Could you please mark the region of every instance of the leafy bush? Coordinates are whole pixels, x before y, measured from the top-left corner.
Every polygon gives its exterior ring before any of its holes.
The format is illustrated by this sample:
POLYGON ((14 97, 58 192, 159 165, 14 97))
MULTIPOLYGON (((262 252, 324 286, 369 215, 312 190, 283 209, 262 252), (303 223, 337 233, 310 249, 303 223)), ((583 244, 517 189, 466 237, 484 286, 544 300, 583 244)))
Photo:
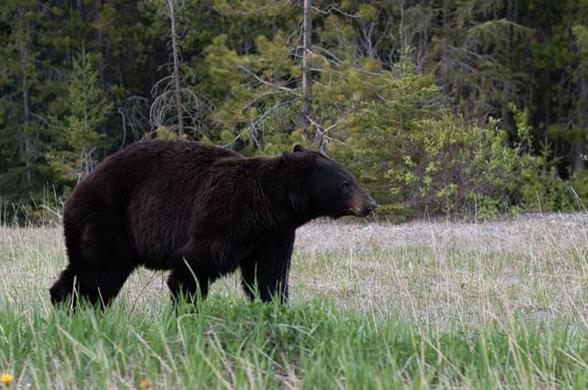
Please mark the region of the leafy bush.
POLYGON ((479 218, 491 217, 500 213, 515 212, 523 209, 562 210, 574 208, 574 202, 567 184, 558 177, 547 156, 533 156, 529 144, 527 114, 513 107, 519 131, 517 144, 509 144, 507 133, 501 129, 499 121, 491 118, 486 125, 481 126, 466 122, 463 118, 450 112, 436 98, 436 91, 431 81, 425 76, 418 76, 413 73, 403 73, 398 77, 388 77, 387 85, 380 90, 383 101, 361 102, 358 111, 348 117, 341 134, 345 142, 331 147, 334 154, 348 166, 384 206, 379 212, 386 214, 392 213, 407 217, 424 212, 432 214, 473 215, 479 218))

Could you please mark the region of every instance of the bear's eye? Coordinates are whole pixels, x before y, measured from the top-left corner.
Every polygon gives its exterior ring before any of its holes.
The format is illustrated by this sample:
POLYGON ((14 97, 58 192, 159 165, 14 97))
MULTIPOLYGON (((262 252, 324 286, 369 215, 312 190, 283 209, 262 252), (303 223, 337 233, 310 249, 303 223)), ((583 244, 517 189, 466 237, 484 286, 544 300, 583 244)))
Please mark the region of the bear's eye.
POLYGON ((348 182, 346 181, 341 184, 341 190, 346 193, 349 193, 351 188, 351 184, 348 182))

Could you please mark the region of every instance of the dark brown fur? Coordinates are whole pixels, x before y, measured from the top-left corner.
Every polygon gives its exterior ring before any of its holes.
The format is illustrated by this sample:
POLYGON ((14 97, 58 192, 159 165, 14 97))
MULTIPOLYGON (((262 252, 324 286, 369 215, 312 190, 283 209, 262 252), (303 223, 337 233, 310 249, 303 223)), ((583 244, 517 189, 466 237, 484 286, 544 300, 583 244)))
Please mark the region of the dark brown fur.
POLYGON ((194 142, 147 141, 134 144, 105 159, 92 174, 76 187, 66 204, 64 212, 64 231, 69 264, 50 291, 53 303, 64 302, 74 291, 95 304, 107 304, 115 297, 131 272, 139 265, 152 269, 172 270, 168 282, 174 299, 183 294, 193 299, 198 292, 205 298, 209 285, 217 278, 240 267, 245 291, 253 298, 252 287, 258 289, 261 299, 266 301, 277 295, 281 301, 287 299, 288 275, 296 228, 314 218, 321 216, 338 217, 345 214, 366 215, 376 204, 359 186, 353 177, 335 162, 322 154, 297 147, 294 152, 275 157, 246 158, 236 153, 217 147, 194 142))

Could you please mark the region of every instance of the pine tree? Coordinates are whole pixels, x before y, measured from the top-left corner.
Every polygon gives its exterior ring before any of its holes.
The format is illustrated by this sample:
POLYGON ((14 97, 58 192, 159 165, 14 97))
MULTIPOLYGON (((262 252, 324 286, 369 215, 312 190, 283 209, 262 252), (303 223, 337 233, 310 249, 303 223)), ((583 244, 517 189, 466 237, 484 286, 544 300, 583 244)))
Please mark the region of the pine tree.
POLYGON ((63 102, 64 111, 52 119, 52 131, 55 141, 46 155, 48 161, 55 173, 56 178, 67 183, 76 183, 92 171, 96 163, 95 152, 102 142, 102 138, 99 129, 111 113, 112 105, 106 101, 104 91, 98 87, 99 76, 94 61, 89 53, 83 51, 72 60, 72 68, 63 102))

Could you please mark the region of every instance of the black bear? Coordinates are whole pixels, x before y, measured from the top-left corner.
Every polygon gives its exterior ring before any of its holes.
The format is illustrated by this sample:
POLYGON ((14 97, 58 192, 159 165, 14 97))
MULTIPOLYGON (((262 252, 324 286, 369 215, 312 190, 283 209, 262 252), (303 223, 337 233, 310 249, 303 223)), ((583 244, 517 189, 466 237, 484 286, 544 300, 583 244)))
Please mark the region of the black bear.
POLYGON ((288 276, 296 229, 314 218, 325 216, 336 218, 345 215, 365 216, 376 207, 376 203, 358 184, 353 176, 332 159, 321 153, 296 146, 293 152, 274 157, 259 157, 249 158, 222 148, 189 141, 145 141, 133 144, 108 157, 83 181, 77 185, 65 205, 63 218, 65 241, 69 263, 50 290, 52 302, 58 304, 72 296, 74 306, 78 295, 95 304, 105 306, 117 295, 128 276, 140 265, 155 270, 171 270, 168 285, 175 300, 181 295, 194 299, 199 292, 205 298, 210 284, 219 277, 240 268, 244 290, 252 299, 255 289, 264 302, 275 297, 284 302, 288 296, 288 276))

